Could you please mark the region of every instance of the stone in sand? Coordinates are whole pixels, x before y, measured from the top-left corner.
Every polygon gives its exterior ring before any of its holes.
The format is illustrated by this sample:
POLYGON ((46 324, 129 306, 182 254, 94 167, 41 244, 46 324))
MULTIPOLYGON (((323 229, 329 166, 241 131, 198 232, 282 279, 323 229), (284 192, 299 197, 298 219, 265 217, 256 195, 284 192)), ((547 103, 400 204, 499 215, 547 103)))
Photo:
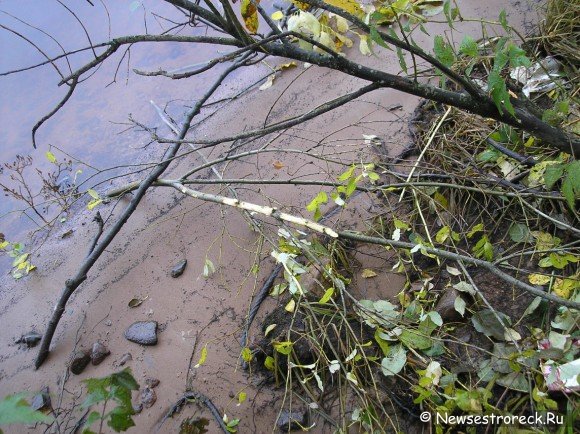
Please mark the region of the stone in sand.
POLYGON ((157 331, 158 323, 155 321, 139 321, 132 324, 125 332, 125 338, 133 342, 143 345, 148 346, 157 344, 157 331))
POLYGON ((283 432, 288 432, 298 430, 302 430, 302 427, 306 427, 308 423, 308 415, 307 411, 293 411, 283 410, 281 413, 277 423, 279 429, 283 432))
POLYGON ((171 271, 171 277, 176 278, 182 275, 185 269, 187 264, 187 260, 185 259, 176 264, 171 271))
POLYGON ((156 401, 157 398, 154 390, 148 387, 146 387, 141 391, 140 396, 140 404, 141 404, 143 408, 151 408, 156 401))
POLYGON ((89 351, 84 350, 80 350, 82 351, 77 351, 74 355, 72 360, 70 364, 70 370, 73 374, 78 375, 82 373, 91 360, 91 356, 89 351))
POLYGON ((109 354, 110 356, 110 351, 104 344, 98 341, 93 344, 91 355, 91 361, 93 365, 97 365, 101 363, 109 354))

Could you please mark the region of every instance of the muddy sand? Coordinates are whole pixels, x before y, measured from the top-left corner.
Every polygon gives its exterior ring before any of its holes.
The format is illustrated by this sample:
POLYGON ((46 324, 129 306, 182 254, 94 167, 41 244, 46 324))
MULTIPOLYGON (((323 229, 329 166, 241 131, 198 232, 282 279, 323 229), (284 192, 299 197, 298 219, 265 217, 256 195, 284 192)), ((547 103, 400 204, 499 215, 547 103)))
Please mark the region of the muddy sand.
MULTIPOLYGON (((155 188, 147 196, 70 301, 53 340, 50 356, 39 370, 32 369, 37 348, 28 349, 13 342, 21 335, 32 330, 42 333, 66 279, 75 274, 96 231, 94 212, 81 208, 63 224, 56 226, 31 258, 37 269, 18 283, 3 275, 0 285, 0 396, 22 391, 35 393, 48 385, 53 403, 71 411, 60 428, 68 433, 82 414, 82 379, 105 376, 120 369, 124 354, 132 354, 126 364, 143 388, 147 378, 157 378, 156 402, 133 418, 137 425, 132 432, 178 432, 182 420, 193 415, 210 419, 209 432, 219 432, 207 409, 191 404, 159 427, 162 417, 189 386, 209 397, 221 412, 240 420, 238 433, 262 433, 273 432, 285 391, 262 384, 259 374, 241 370, 239 338, 252 296, 272 270, 271 246, 261 242, 238 211, 220 206, 198 202, 168 189, 155 188), (80 375, 67 375, 69 359, 77 350, 90 348, 97 340, 105 344, 112 353, 98 366, 89 365, 80 375), (124 331, 135 321, 158 321, 158 344, 145 347, 125 339, 124 331), (171 277, 171 269, 184 258, 189 262, 180 278, 171 277), (202 276, 206 257, 213 262, 217 271, 207 279, 202 276), (198 361, 203 346, 207 347, 207 362, 198 368, 187 369, 198 361), (134 309, 127 305, 134 298, 145 300, 134 309), (238 406, 238 393, 247 392, 247 400, 238 406), (72 235, 62 238, 72 228, 72 235)), ((419 100, 398 92, 383 89, 281 134, 243 145, 242 150, 255 149, 271 140, 271 148, 317 151, 345 163, 394 156, 411 143, 408 121, 419 100), (378 148, 364 142, 363 134, 379 136, 385 146, 378 148)), ((219 111, 196 129, 194 137, 220 137, 290 117, 361 86, 359 82, 337 72, 299 66, 279 74, 272 87, 263 91, 254 90, 219 111)), ((334 180, 341 166, 297 154, 273 152, 217 166, 224 178, 303 179, 334 180)), ((291 212, 307 216, 305 206, 320 189, 306 186, 244 185, 236 190, 241 198, 264 205, 283 206, 291 212)), ((387 272, 392 267, 369 251, 357 254, 358 266, 378 272, 377 279, 356 279, 351 289, 358 298, 393 298, 401 289, 404 278, 387 272)), ((536 17, 531 4, 524 2, 485 1, 461 1, 463 16, 496 18, 499 9, 506 7, 511 24, 520 26, 536 17)), ((364 229, 374 215, 384 211, 378 198, 362 194, 332 219, 332 225, 364 229)), ((269 71, 262 65, 232 78, 221 95, 243 88, 254 78, 269 71)), ((394 53, 384 57, 363 59, 355 48, 346 54, 395 72, 399 67, 394 53)), ((250 332, 250 343, 261 338, 261 319, 278 304, 271 296, 263 305, 250 332)), ((126 146, 132 139, 146 144, 146 135, 134 133, 129 138, 110 133, 99 146, 126 146)), ((125 198, 97 208, 109 223, 114 219, 129 200, 125 198)), ((192 153, 170 171, 174 176, 202 161, 192 153)), ((155 161, 164 148, 155 144, 138 153, 142 161, 155 161)), ((219 185, 199 186, 202 191, 230 195, 230 191, 219 185)), ((44 427, 9 427, 4 432, 42 432, 44 427)), ((218 158, 229 144, 204 152, 207 159, 218 158)), ((165 81, 148 82, 160 99, 165 81)), ((311 432, 332 432, 319 419, 311 432)), ((478 26, 474 23, 461 26, 461 31, 477 34, 478 26)), ((197 173, 200 179, 215 179, 215 174, 208 170, 197 173)), ((432 36, 443 31, 446 26, 435 24, 429 26, 432 36)), ((264 220, 264 226, 275 233, 273 222, 264 220)), ((73 101, 81 114, 84 101, 73 101)), ((101 192, 121 181, 99 186, 101 192)), ((117 122, 125 121, 127 112, 118 114, 117 122)), ((191 61, 196 51, 181 54, 191 61)), ((429 45, 428 37, 421 34, 422 43, 429 45)), ((99 111, 99 95, 93 95, 99 111)), ((271 60, 273 66, 282 60, 271 60)))

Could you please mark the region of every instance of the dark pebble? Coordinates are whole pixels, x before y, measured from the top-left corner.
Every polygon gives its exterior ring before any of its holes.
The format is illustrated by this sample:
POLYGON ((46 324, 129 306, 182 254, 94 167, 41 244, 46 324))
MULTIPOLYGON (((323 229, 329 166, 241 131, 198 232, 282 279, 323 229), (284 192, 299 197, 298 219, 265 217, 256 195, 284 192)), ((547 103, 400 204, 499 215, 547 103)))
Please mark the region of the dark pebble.
POLYGON ((283 410, 281 413, 277 423, 278 428, 283 432, 288 432, 298 430, 302 430, 302 427, 306 427, 308 423, 308 416, 307 411, 293 411, 283 410))
POLYGON ((154 390, 148 387, 146 387, 141 391, 140 396, 140 404, 141 404, 143 408, 149 408, 153 406, 157 399, 156 394, 154 390))
POLYGON ((84 350, 82 350, 75 353, 72 360, 70 364, 70 370, 73 374, 78 375, 82 373, 91 360, 91 356, 89 352, 84 350))
POLYGON ((109 354, 110 356, 110 351, 104 344, 98 341, 93 344, 91 355, 91 361, 93 365, 97 365, 101 363, 109 354))
POLYGON ((176 278, 182 275, 187 265, 187 260, 185 259, 176 264, 171 271, 171 277, 176 278))
POLYGON ((149 377, 150 378, 146 378, 145 383, 148 387, 152 389, 158 386, 160 382, 159 380, 155 378, 149 377))
POLYGON ((35 347, 40 341, 42 339, 42 335, 38 333, 34 332, 30 332, 21 336, 15 343, 24 344, 29 348, 35 347))
POLYGON ((157 344, 157 331, 158 323, 155 321, 139 321, 132 324, 125 332, 125 338, 133 342, 143 345, 148 346, 157 344))

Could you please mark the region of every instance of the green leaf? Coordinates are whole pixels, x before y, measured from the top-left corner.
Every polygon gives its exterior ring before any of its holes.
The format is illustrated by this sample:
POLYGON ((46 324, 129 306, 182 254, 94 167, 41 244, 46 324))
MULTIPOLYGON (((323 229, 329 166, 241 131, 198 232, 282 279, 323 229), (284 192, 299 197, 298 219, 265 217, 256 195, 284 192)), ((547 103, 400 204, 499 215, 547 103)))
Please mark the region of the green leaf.
POLYGON ((111 384, 118 385, 128 390, 139 390, 139 385, 133 376, 129 367, 119 372, 111 375, 111 384))
POLYGON ((93 189, 88 189, 87 192, 92 198, 96 200, 100 199, 99 193, 93 189))
POLYGON ((479 56, 478 46, 475 40, 471 36, 467 35, 463 38, 459 48, 459 52, 463 54, 472 58, 475 58, 479 56))
POLYGON ((501 11, 499 15, 499 21, 504 30, 509 33, 511 30, 507 20, 507 15, 505 10, 501 10, 501 11))
MULTIPOLYGON (((396 51, 399 63, 402 70, 406 75, 408 72, 407 66, 403 52, 401 48, 397 46, 396 51)), ((396 38, 398 38, 397 37, 393 29, 391 27, 390 32, 389 31, 391 37, 396 38)))
POLYGON ((285 355, 289 355, 290 354, 292 350, 293 344, 291 341, 286 341, 284 342, 274 342, 273 345, 274 349, 278 352, 285 355))
POLYGON ((488 89, 493 100, 501 115, 504 110, 513 116, 515 112, 510 100, 510 96, 507 90, 506 84, 504 80, 496 70, 492 70, 488 77, 488 89))
POLYGON ((465 301, 462 297, 459 296, 455 298, 454 303, 454 309, 463 317, 465 313, 466 306, 466 302, 465 301))
POLYGON ((459 12, 458 8, 454 7, 454 8, 451 7, 452 3, 452 0, 445 0, 444 3, 443 8, 444 14, 447 20, 448 24, 451 29, 454 29, 453 23, 457 16, 458 16, 459 12))
POLYGON ((93 432, 89 430, 90 426, 101 418, 101 414, 100 413, 96 411, 92 411, 87 417, 84 424, 83 434, 84 434, 88 433, 93 432))
POLYGON ((324 304, 328 302, 331 298, 334 293, 334 289, 335 288, 331 287, 327 289, 322 297, 319 301, 319 303, 324 304))
POLYGON ((273 357, 269 356, 267 356, 264 362, 264 365, 268 370, 273 371, 275 370, 275 361, 273 357))
POLYGON ((434 40, 434 46, 433 50, 436 57, 441 63, 448 67, 452 66, 455 61, 455 55, 452 47, 445 40, 441 35, 437 35, 434 40))
POLYGON ((504 324, 508 327, 511 323, 510 319, 504 314, 498 311, 494 312, 489 309, 484 309, 472 315, 472 322, 475 328, 478 332, 483 333, 487 336, 491 336, 498 340, 505 340, 505 332, 506 328, 504 324), (499 317, 502 321, 501 323, 497 317, 499 317))
POLYGON ((576 160, 566 165, 565 169, 566 171, 566 176, 562 184, 562 193, 566 199, 568 204, 571 209, 575 210, 575 203, 576 199, 580 198, 580 160, 576 160))
POLYGON ((519 223, 512 223, 508 231, 510 237, 512 241, 517 243, 526 242, 530 240, 531 236, 530 232, 528 228, 525 224, 519 223))
POLYGON ((24 398, 24 393, 18 393, 20 394, 9 395, 0 401, 0 425, 15 424, 31 424, 37 422, 48 422, 52 421, 52 417, 47 416, 42 413, 31 408, 27 401, 24 398))
POLYGON ((386 376, 391 376, 395 375, 401 371, 405 365, 407 360, 407 353, 401 344, 391 347, 391 348, 387 357, 383 358, 381 362, 381 367, 382 373, 386 376))
POLYGON ((107 423, 115 432, 123 432, 136 425, 132 419, 133 412, 132 408, 126 409, 121 409, 118 407, 110 413, 109 419, 107 423))
MULTIPOLYGON (((376 27, 372 26, 371 25, 369 35, 372 41, 376 43, 380 46, 384 48, 391 48, 385 42, 377 30, 376 27)), ((345 180, 349 178, 352 176, 352 172, 347 176, 343 179, 341 179, 348 171, 340 177, 338 178, 341 180, 345 180)), ((350 171, 354 170, 354 166, 353 165, 349 171, 350 171)))
POLYGON ((433 343, 432 339, 424 335, 417 331, 406 329, 404 329, 398 338, 405 346, 409 348, 423 350, 431 347, 433 343))

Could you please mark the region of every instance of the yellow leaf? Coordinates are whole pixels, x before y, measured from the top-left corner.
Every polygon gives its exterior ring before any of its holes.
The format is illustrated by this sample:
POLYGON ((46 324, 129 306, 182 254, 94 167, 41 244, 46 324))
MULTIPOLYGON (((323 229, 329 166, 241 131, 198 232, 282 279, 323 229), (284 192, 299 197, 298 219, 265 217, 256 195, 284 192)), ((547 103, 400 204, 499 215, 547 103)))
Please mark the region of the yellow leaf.
POLYGON ((277 11, 271 14, 271 16, 272 20, 276 21, 284 18, 284 15, 282 11, 277 11))
POLYGON ((285 310, 288 312, 294 312, 296 303, 295 303, 294 299, 291 299, 287 304, 285 307, 285 310))
POLYGON ((306 3, 301 2, 296 0, 291 0, 292 3, 299 9, 305 11, 309 9, 310 7, 310 5, 306 3))
POLYGON ((87 209, 90 210, 91 210, 97 206, 101 203, 102 203, 102 200, 100 199, 96 200, 94 200, 90 201, 87 205, 87 209))
POLYGON ((369 39, 367 35, 362 35, 362 34, 358 36, 360 37, 359 50, 363 55, 367 56, 371 56, 372 52, 370 48, 370 44, 369 39))
POLYGON ((551 278, 550 276, 539 274, 530 274, 528 278, 529 282, 534 285, 544 285, 550 282, 551 278))
POLYGON ((339 8, 353 15, 358 17, 362 17, 365 13, 361 7, 356 1, 352 0, 325 0, 325 3, 339 8))
POLYGON ((571 295, 574 290, 580 288, 580 281, 576 279, 561 279, 557 278, 552 288, 553 292, 560 297, 566 299, 570 298, 571 295))
POLYGON ((297 64, 295 61, 291 61, 291 62, 284 63, 279 65, 274 69, 279 70, 289 69, 297 66, 297 64))
POLYGON ((369 278, 376 277, 377 275, 377 273, 372 270, 368 269, 364 269, 362 272, 362 277, 365 278, 369 278))
POLYGON ((200 358, 198 362, 198 363, 193 367, 198 368, 205 363, 207 356, 207 345, 202 348, 200 358))
POLYGON ((245 392, 240 392, 238 396, 238 405, 242 404, 247 398, 247 393, 245 392))
MULTIPOLYGON (((247 29, 251 33, 256 33, 258 29, 259 24, 257 8, 252 2, 251 0, 241 0, 241 14, 247 29)), ((253 0, 258 4, 261 0, 253 0)))
POLYGON ((253 357, 252 351, 247 347, 246 347, 242 349, 241 355, 243 360, 248 363, 252 361, 253 357))
POLYGON ((276 161, 273 163, 273 167, 278 170, 282 169, 284 167, 283 163, 280 162, 280 161, 276 161))
POLYGON ((56 163, 57 160, 56 159, 55 155, 50 151, 46 151, 46 157, 50 163, 56 163))

